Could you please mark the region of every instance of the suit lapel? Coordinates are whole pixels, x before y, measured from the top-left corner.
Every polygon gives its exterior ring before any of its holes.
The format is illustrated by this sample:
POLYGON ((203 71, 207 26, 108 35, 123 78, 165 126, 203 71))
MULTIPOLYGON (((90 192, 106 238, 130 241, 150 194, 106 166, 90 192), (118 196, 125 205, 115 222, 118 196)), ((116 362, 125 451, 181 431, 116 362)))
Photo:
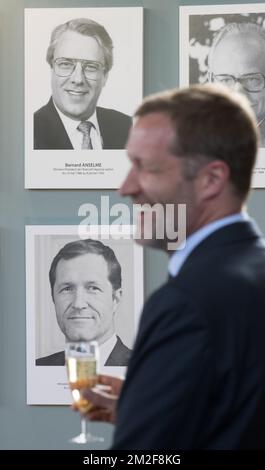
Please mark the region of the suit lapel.
POLYGON ((58 113, 55 107, 51 98, 47 104, 50 122, 49 138, 53 149, 73 149, 73 147, 66 131, 58 113))

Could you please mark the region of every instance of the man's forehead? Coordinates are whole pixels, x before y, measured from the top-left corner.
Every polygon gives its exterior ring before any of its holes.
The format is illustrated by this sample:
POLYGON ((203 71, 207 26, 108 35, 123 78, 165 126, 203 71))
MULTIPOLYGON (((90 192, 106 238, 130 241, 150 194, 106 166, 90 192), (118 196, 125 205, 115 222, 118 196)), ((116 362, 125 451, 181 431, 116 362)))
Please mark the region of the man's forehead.
POLYGON ((250 33, 248 37, 246 34, 236 34, 231 33, 223 38, 217 45, 211 57, 210 67, 213 73, 217 74, 221 74, 225 73, 237 76, 249 73, 265 73, 265 57, 264 53, 265 47, 265 42, 254 33, 250 33))
MULTIPOLYGON (((137 117, 134 122, 134 125, 131 130, 130 136, 134 139, 147 141, 151 141, 155 138, 156 140, 160 140, 174 135, 174 131, 170 117, 166 113, 158 112, 154 112, 141 116, 137 117)), ((128 143, 130 145, 130 137, 128 143)))
POLYGON ((81 59, 89 59, 90 55, 103 54, 102 49, 95 37, 85 35, 75 31, 69 30, 63 32, 59 38, 55 47, 55 56, 60 56, 75 57, 81 59))
POLYGON ((99 273, 103 275, 107 275, 108 271, 108 266, 106 261, 101 254, 93 253, 84 253, 68 259, 60 259, 57 265, 56 269, 56 273, 62 275, 71 271, 76 272, 80 272, 80 271, 89 273, 93 274, 94 273, 99 273))
MULTIPOLYGON (((238 32, 234 31, 236 32, 231 32, 220 39, 215 48, 214 55, 218 52, 222 51, 223 48, 231 48, 231 45, 238 48, 242 49, 242 53, 246 48, 252 48, 264 51, 265 41, 258 33, 254 32, 238 32)), ((233 53, 233 49, 230 49, 230 52, 233 53)))

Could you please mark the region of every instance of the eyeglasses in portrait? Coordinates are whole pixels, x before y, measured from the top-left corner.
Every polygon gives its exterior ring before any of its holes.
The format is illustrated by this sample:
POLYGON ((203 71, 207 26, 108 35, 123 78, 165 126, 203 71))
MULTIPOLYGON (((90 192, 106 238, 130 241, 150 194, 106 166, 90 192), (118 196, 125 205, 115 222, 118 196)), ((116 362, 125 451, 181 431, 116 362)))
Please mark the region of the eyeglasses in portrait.
POLYGON ((142 97, 143 9, 138 7, 127 8, 43 8, 25 9, 25 188, 118 188, 128 168, 128 164, 125 154, 125 147, 132 121, 132 115, 142 97))
POLYGON ((180 86, 198 83, 218 83, 234 91, 241 93, 246 96, 250 103, 256 118, 258 130, 260 135, 260 148, 257 161, 252 180, 252 187, 265 187, 265 58, 264 54, 265 40, 265 7, 261 4, 244 4, 240 5, 221 5, 180 7, 180 86))

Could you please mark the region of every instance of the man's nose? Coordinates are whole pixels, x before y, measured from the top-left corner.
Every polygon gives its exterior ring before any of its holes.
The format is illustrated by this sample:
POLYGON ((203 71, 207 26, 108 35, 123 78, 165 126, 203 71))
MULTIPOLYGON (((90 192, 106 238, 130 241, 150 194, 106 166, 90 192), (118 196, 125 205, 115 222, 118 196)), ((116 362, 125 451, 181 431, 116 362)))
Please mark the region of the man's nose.
POLYGON ((83 309, 87 307, 86 298, 86 294, 84 289, 82 288, 77 288, 74 294, 72 302, 72 306, 75 308, 80 310, 83 309))
POLYGON ((118 191, 121 196, 133 196, 140 192, 140 186, 138 180, 137 171, 135 168, 131 168, 123 183, 118 191))
POLYGON ((234 91, 236 91, 240 93, 246 93, 246 92, 241 83, 238 79, 234 84, 234 88, 233 86, 234 91))
POLYGON ((77 62, 75 68, 72 73, 70 77, 71 82, 77 83, 81 83, 85 81, 85 79, 81 63, 79 62, 77 62))

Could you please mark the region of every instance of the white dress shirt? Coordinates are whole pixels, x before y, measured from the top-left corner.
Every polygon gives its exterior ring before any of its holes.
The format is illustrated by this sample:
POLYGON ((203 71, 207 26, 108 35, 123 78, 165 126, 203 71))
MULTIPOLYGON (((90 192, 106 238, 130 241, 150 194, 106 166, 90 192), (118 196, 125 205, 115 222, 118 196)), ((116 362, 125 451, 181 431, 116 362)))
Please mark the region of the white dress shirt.
MULTIPOLYGON (((62 121, 68 136, 71 142, 74 149, 77 150, 82 150, 83 135, 81 131, 77 129, 81 121, 74 120, 68 117, 61 112, 58 108, 54 102, 54 105, 62 121)), ((93 124, 90 131, 90 136, 93 150, 98 150, 102 149, 102 141, 100 133, 99 126, 97 118, 96 110, 91 117, 87 120, 93 124)))

